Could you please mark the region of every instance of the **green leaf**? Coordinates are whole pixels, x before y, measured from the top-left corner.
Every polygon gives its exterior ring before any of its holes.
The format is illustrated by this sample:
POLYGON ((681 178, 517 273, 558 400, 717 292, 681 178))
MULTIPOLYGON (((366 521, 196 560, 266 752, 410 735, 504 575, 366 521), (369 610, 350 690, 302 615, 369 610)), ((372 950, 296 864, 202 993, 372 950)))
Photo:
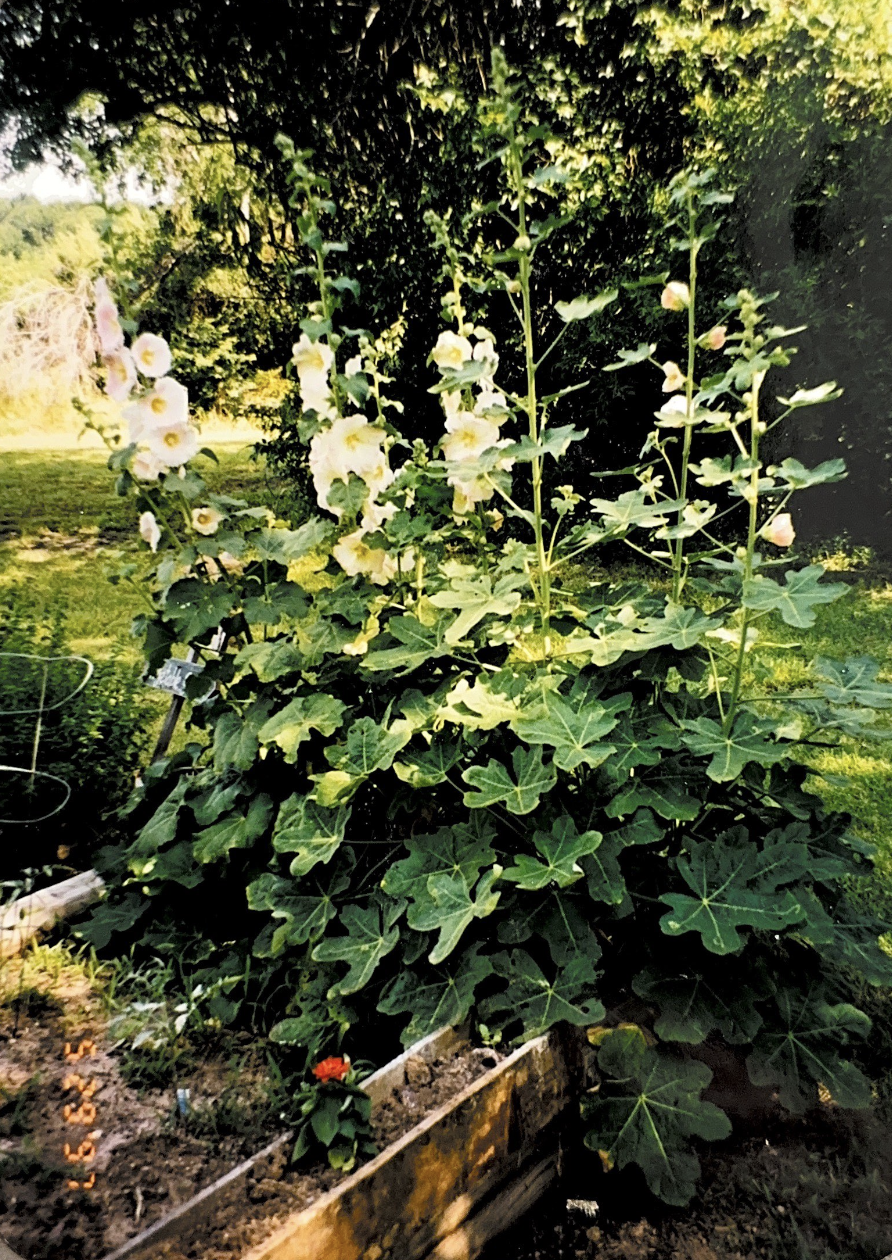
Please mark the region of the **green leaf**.
POLYGON ((501 867, 495 866, 483 875, 476 886, 474 899, 471 898, 469 886, 461 876, 445 874, 434 874, 427 877, 425 896, 410 907, 407 917, 409 926, 419 931, 439 931, 440 935, 429 956, 429 961, 435 965, 441 962, 450 954, 473 919, 488 917, 495 909, 501 894, 492 892, 492 885, 501 873, 501 867))
POLYGON ((673 821, 692 821, 699 816, 702 806, 698 799, 686 793, 678 781, 671 778, 649 781, 633 778, 605 807, 604 813, 610 818, 621 818, 634 813, 640 808, 650 808, 662 818, 673 821))
POLYGON ((338 911, 334 900, 350 887, 349 874, 336 872, 329 879, 328 887, 324 889, 320 883, 316 893, 295 892, 298 886, 294 880, 265 872, 247 887, 247 897, 249 908, 256 911, 266 910, 282 922, 273 934, 270 947, 270 956, 277 957, 286 946, 301 945, 320 936, 338 911))
POLYGON ((518 747, 512 755, 515 783, 502 763, 491 758, 486 766, 474 765, 463 772, 462 777, 475 791, 464 793, 463 803, 470 808, 483 808, 502 802, 510 813, 521 815, 531 812, 539 803, 541 796, 550 792, 558 779, 553 765, 543 765, 541 749, 528 750, 518 747))
POLYGON ((490 575, 478 574, 474 577, 458 576, 451 578, 449 586, 430 597, 430 601, 435 607, 459 610, 455 621, 451 623, 444 636, 446 644, 453 646, 461 642, 485 616, 510 616, 521 603, 521 595, 516 588, 526 583, 526 575, 514 573, 500 578, 494 584, 490 575))
POLYGON ((685 608, 668 602, 663 617, 645 619, 642 628, 648 637, 642 646, 653 647, 669 645, 680 651, 696 646, 708 631, 715 628, 715 623, 707 616, 694 608, 685 608))
POLYGON ((766 471, 772 476, 782 476, 786 484, 783 488, 798 490, 825 483, 838 481, 847 476, 845 462, 841 459, 825 461, 812 469, 805 468, 798 460, 787 458, 780 465, 771 467, 766 471))
POLYGON ((707 717, 681 721, 682 740, 688 749, 697 756, 712 758, 706 770, 708 777, 717 782, 728 782, 737 778, 748 763, 756 762, 762 765, 770 765, 787 755, 787 749, 766 738, 770 726, 744 711, 736 716, 730 731, 724 732, 720 723, 707 717))
POLYGON ((496 859, 496 851, 490 846, 496 832, 486 819, 473 814, 469 822, 441 828, 436 833, 411 836, 404 842, 409 856, 391 865, 382 881, 382 887, 391 897, 424 900, 427 896, 427 880, 432 875, 447 875, 462 879, 469 887, 474 884, 483 868, 492 866, 496 859))
POLYGON ((300 586, 295 583, 282 581, 267 589, 262 595, 245 598, 243 605, 245 620, 251 625, 276 626, 285 618, 296 619, 306 616, 310 607, 309 598, 300 586))
POLYGON ((576 1026, 595 1023, 604 1017, 604 1006, 595 998, 583 995, 590 991, 596 976, 588 959, 577 959, 561 967, 553 980, 549 980, 531 956, 525 950, 514 950, 509 954, 496 955, 493 962, 497 972, 509 981, 507 988, 502 992, 484 1000, 481 1004, 481 1013, 488 1024, 498 1021, 504 1026, 520 1019, 523 1024, 522 1040, 526 1041, 542 1034, 555 1024, 564 1021, 576 1026))
POLYGON ((890 932, 890 923, 859 911, 843 898, 829 913, 813 891, 806 902, 807 918, 804 935, 825 960, 856 969, 869 984, 892 986, 892 956, 881 947, 880 938, 890 932))
POLYGON ((251 670, 261 682, 270 682, 291 673, 297 672, 303 665, 303 655, 289 639, 278 639, 269 641, 250 643, 240 650, 235 659, 236 672, 241 674, 251 670))
POLYGON ((833 703, 864 705, 873 709, 884 709, 892 707, 892 685, 879 682, 877 678, 879 664, 869 656, 850 657, 842 663, 818 656, 813 663, 814 673, 829 682, 820 688, 824 696, 833 703))
POLYGON ((653 503, 643 489, 624 492, 615 500, 591 499, 591 506, 602 516, 604 524, 612 530, 627 530, 631 528, 653 528, 664 524, 668 515, 676 513, 686 505, 683 501, 673 501, 653 503))
POLYGON ((641 1167, 651 1191, 670 1204, 683 1207, 693 1197, 700 1172, 699 1160, 688 1150, 688 1141, 692 1136, 714 1141, 727 1137, 732 1129, 726 1115, 712 1103, 702 1101, 701 1094, 713 1078, 709 1068, 697 1061, 686 1061, 647 1047, 638 1028, 612 1030, 602 1043, 597 1062, 604 1076, 598 1096, 584 1102, 584 1114, 594 1120, 596 1126, 586 1134, 585 1143, 592 1149, 605 1152, 619 1169, 633 1163, 641 1167))
POLYGON ((565 887, 583 878, 584 872, 579 860, 595 851, 602 842, 601 832, 587 831, 580 835, 572 818, 565 815, 556 820, 550 833, 538 830, 533 835, 532 842, 542 860, 522 854, 514 856, 514 866, 505 869, 503 879, 514 882, 522 890, 539 890, 553 883, 565 887))
POLYGON ((571 442, 583 441, 589 430, 579 430, 572 426, 563 426, 552 429, 547 429, 541 434, 537 442, 533 442, 528 435, 523 435, 517 443, 505 449, 504 454, 519 463, 530 462, 535 459, 550 455, 557 460, 563 456, 571 442))
POLYGON ((250 535, 250 541, 261 559, 286 565, 290 562, 298 560, 325 545, 333 531, 333 523, 314 516, 296 530, 284 528, 263 528, 250 535))
POLYGON ((217 628, 223 620, 233 613, 235 597, 225 582, 210 584, 195 578, 186 578, 174 583, 168 590, 165 602, 165 613, 176 626, 180 641, 187 642, 198 640, 210 630, 217 628))
POLYGON ((529 744, 550 746, 554 748, 553 761, 558 768, 569 771, 583 764, 593 767, 599 766, 615 749, 612 744, 602 742, 604 736, 613 730, 618 720, 615 710, 595 700, 573 703, 554 692, 543 697, 541 713, 514 723, 514 728, 519 737, 529 744))
POLYGON ((444 641, 444 626, 441 621, 431 627, 421 623, 412 615, 392 618, 387 624, 387 632, 400 645, 396 647, 385 647, 371 651, 362 659, 361 668, 371 671, 394 670, 404 674, 431 660, 449 653, 450 648, 444 641))
POLYGON ((801 1113, 817 1103, 817 1083, 823 1084, 840 1107, 865 1108, 871 1103, 871 1084, 855 1065, 840 1058, 839 1048, 848 1044, 852 1035, 863 1039, 870 1031, 871 1021, 863 1012, 846 1003, 829 1005, 820 994, 776 987, 774 994, 777 1018, 764 1026, 747 1061, 748 1072, 754 1084, 776 1088, 782 1105, 795 1113, 801 1113))
POLYGON ((424 788, 436 786, 446 781, 448 774, 462 759, 461 747, 458 741, 439 736, 434 739, 429 749, 417 752, 412 751, 403 753, 401 760, 393 763, 393 768, 399 779, 415 788, 424 788))
POLYGON ((836 386, 836 382, 828 382, 808 390, 797 390, 788 398, 779 397, 778 401, 783 405, 792 409, 819 404, 827 401, 831 401, 840 397, 843 391, 836 386))
POLYGON ((466 678, 461 678, 450 690, 436 712, 436 725, 446 720, 473 730, 490 730, 504 723, 513 724, 524 712, 523 697, 527 684, 525 679, 505 669, 494 675, 479 675, 470 686, 466 678))
POLYGON ((789 890, 781 891, 781 886, 808 876, 809 856, 807 846, 769 837, 762 847, 754 842, 743 827, 737 827, 715 840, 694 844, 674 861, 686 884, 697 895, 669 892, 659 898, 672 908, 659 922, 666 935, 677 936, 690 931, 700 932, 705 949, 717 954, 735 953, 743 947, 744 941, 737 929, 742 926, 777 931, 803 919, 805 915, 802 897, 789 890))
POLYGON ((466 1019, 472 1007, 476 988, 493 973, 492 961, 487 957, 479 955, 479 945, 473 945, 450 968, 426 969, 421 973, 404 969, 385 987, 377 1009, 386 1016, 410 1012, 411 1018, 401 1034, 403 1045, 411 1045, 421 1038, 443 1027, 455 1027, 466 1019))
POLYGON ((233 813, 223 820, 196 833, 193 846, 194 860, 200 863, 210 863, 226 856, 234 848, 246 848, 265 831, 272 813, 272 802, 268 796, 261 794, 252 800, 246 813, 233 813))
POLYGON ((778 611, 785 623, 798 628, 810 628, 816 621, 815 607, 832 602, 841 597, 848 589, 844 583, 819 584, 825 570, 819 565, 813 565, 801 570, 788 570, 785 575, 786 580, 784 586, 759 574, 743 583, 743 602, 745 607, 758 611, 778 611))
POLYGON ((189 782, 182 777, 167 797, 140 831, 129 852, 134 855, 149 855, 155 853, 175 839, 178 828, 179 813, 184 804, 184 797, 189 782))
POLYGON ((654 1031, 661 1040, 699 1045, 716 1029, 727 1043, 734 1045, 751 1043, 763 1022, 755 1004, 756 994, 749 969, 727 970, 728 964, 724 962, 722 971, 706 975, 701 970, 688 974, 670 974, 664 966, 659 970, 645 970, 634 979, 632 987, 636 994, 659 1009, 659 1015, 654 1025, 654 1031))
POLYGON ((395 721, 390 728, 375 722, 370 716, 354 721, 348 731, 345 743, 326 749, 325 754, 328 761, 338 770, 355 777, 367 777, 375 771, 390 768, 395 757, 411 739, 412 729, 406 721, 395 721))
POLYGON ((581 296, 569 301, 559 301, 554 304, 556 312, 565 323, 586 319, 603 310, 618 297, 618 289, 608 289, 591 298, 581 296))
POLYGON ((254 701, 246 710, 244 716, 232 711, 224 713, 218 720, 214 730, 213 751, 215 771, 219 774, 231 766, 241 770, 249 770, 256 759, 259 748, 258 732, 267 720, 273 701, 265 698, 254 701))
POLYGON ((262 743, 275 743, 282 749, 286 763, 295 762, 299 745, 310 738, 313 729, 328 737, 342 725, 346 707, 341 701, 323 692, 297 697, 272 717, 259 729, 258 736, 262 743))
POLYGON ((364 989, 380 961, 395 948, 399 940, 399 929, 392 925, 394 914, 391 908, 385 909, 375 904, 366 906, 348 905, 340 913, 340 924, 347 932, 346 936, 326 938, 315 947, 312 956, 314 960, 325 962, 342 962, 348 964, 348 973, 330 989, 330 996, 344 996, 364 989))
POLYGON ((503 910, 498 929, 498 938, 501 943, 509 945, 522 944, 533 936, 543 939, 548 946, 552 960, 558 968, 582 959, 593 971, 601 956, 601 949, 590 922, 590 909, 573 893, 554 887, 546 899, 515 895, 503 910))
POLYGON ((303 795, 294 794, 280 806, 272 837, 273 846, 277 852, 297 854, 290 866, 290 874, 295 877, 304 877, 319 863, 328 863, 343 841, 350 810, 344 806, 330 811, 303 795))
POLYGON ((664 759, 667 751, 676 751, 680 745, 678 729, 663 717, 630 719, 624 717, 610 734, 610 742, 614 749, 607 765, 617 778, 636 768, 659 765, 664 759))
POLYGON ((587 887, 589 895, 593 900, 602 901, 610 905, 623 906, 627 903, 627 890, 618 859, 625 845, 618 833, 605 836, 596 850, 584 858, 582 864, 587 877, 587 887))
POLYGON ((615 371, 638 363, 645 362, 655 354, 657 349, 656 344, 640 343, 635 350, 622 350, 618 351, 619 358, 617 362, 607 365, 601 370, 605 371, 615 371))

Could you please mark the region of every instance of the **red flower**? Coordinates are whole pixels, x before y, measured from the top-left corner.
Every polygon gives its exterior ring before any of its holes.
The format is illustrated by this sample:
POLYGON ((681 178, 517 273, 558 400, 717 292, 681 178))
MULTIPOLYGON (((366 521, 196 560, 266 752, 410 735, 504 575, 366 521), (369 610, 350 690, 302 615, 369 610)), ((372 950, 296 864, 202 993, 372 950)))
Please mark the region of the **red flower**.
POLYGON ((350 1069, 349 1060, 339 1057, 328 1057, 317 1064, 312 1073, 322 1084, 332 1080, 341 1081, 348 1073, 350 1069))

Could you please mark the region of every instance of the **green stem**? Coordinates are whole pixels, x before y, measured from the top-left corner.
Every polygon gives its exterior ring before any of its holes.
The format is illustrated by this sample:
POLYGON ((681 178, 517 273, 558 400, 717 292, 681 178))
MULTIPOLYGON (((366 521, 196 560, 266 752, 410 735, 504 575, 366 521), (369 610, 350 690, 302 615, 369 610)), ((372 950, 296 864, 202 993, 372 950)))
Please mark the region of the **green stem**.
MULTIPOLYGON (((530 279, 531 269, 529 251, 525 249, 520 253, 519 270, 523 317, 524 349, 527 389, 525 408, 528 416, 530 441, 537 444, 539 439, 538 408, 536 390, 536 368, 530 279)), ((545 654, 550 656, 551 583, 544 532, 542 504, 542 457, 535 457, 531 462, 535 543, 539 573, 539 606, 541 630, 545 640, 545 654)), ((515 130, 512 125, 509 136, 509 146, 511 169, 518 205, 518 229, 520 237, 527 240, 526 196, 522 160, 515 130)))
MULTIPOLYGON (((759 393, 762 379, 757 373, 753 380, 750 401, 750 421, 751 435, 750 456, 753 464, 750 479, 749 513, 746 552, 744 563, 743 588, 752 577, 757 528, 759 470, 758 460, 759 448, 759 393)), ((750 611, 743 605, 741 614, 740 641, 734 672, 731 695, 723 727, 726 733, 730 731, 736 714, 744 670, 748 630, 750 622, 750 611)))
MULTIPOLYGON (((687 334, 688 348, 686 389, 687 417, 689 421, 693 410, 693 400, 696 340, 695 325, 695 307, 697 268, 696 215, 693 197, 689 191, 688 203, 690 254, 689 277, 688 330, 687 334)), ((692 426, 690 422, 685 425, 681 470, 679 482, 679 498, 686 502, 692 431, 692 426)), ((677 538, 673 566, 673 602, 678 604, 684 583, 683 566, 684 538, 677 538)), ((679 527, 683 522, 684 503, 678 514, 679 527)))

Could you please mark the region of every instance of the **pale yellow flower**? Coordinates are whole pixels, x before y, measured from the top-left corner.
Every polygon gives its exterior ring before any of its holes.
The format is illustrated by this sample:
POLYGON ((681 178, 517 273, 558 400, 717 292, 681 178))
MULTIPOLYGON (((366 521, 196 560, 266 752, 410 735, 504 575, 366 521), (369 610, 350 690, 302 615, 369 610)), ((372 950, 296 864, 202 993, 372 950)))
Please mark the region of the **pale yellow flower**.
POLYGON ((360 529, 341 538, 332 549, 333 556, 349 576, 365 575, 377 585, 385 585, 397 574, 397 562, 383 549, 370 547, 364 540, 364 531, 360 529))
POLYGON ((124 343, 124 336, 116 305, 109 296, 97 301, 95 309, 95 325, 101 348, 102 354, 107 356, 121 349, 124 343))
POLYGON ((791 546, 795 538, 795 531, 793 527, 791 513, 779 513, 759 531, 762 538, 776 546, 784 548, 791 546))
POLYGON ((160 528, 154 515, 151 511, 146 511, 141 514, 139 518, 139 532, 140 536, 150 547, 153 552, 156 552, 161 536, 160 528))
POLYGON ((181 423, 170 423, 155 427, 146 433, 146 440, 151 452, 168 468, 180 467, 193 458, 198 452, 198 439, 196 431, 190 425, 181 423))
POLYGON ((124 346, 103 358, 107 370, 106 387, 106 393, 114 400, 118 402, 125 402, 129 397, 137 381, 135 366, 131 353, 124 346))
POLYGON ((705 340, 708 347, 713 350, 719 350, 724 347, 726 340, 727 326, 716 326, 705 335, 705 340))
POLYGON ((131 468, 132 476, 141 481, 155 481, 166 468, 155 455, 148 451, 140 451, 135 455, 131 468))
POLYGON ((162 337, 147 332, 142 334, 133 342, 131 347, 134 360, 139 371, 145 376, 153 378, 165 377, 171 366, 171 354, 168 344, 162 337))
POLYGON ((193 529, 198 533, 204 536, 211 536, 216 532, 223 517, 223 513, 210 506, 192 509, 191 517, 193 529))
POLYGON ((690 306, 690 293, 688 285, 682 282, 672 281, 663 289, 661 296, 661 305, 665 310, 680 311, 690 306))
POLYGON ((451 331, 445 331, 440 334, 430 357, 436 365, 442 369, 458 370, 466 363, 472 360, 473 352, 470 340, 451 331))
POLYGON ((662 364, 662 369, 665 375, 665 379, 662 388, 662 392, 671 393, 684 388, 687 379, 676 362, 668 361, 662 364))
POLYGON ((447 418, 445 426, 448 434, 441 440, 441 447, 445 461, 453 462, 477 459, 485 450, 499 443, 499 428, 494 422, 467 411, 460 411, 447 418))

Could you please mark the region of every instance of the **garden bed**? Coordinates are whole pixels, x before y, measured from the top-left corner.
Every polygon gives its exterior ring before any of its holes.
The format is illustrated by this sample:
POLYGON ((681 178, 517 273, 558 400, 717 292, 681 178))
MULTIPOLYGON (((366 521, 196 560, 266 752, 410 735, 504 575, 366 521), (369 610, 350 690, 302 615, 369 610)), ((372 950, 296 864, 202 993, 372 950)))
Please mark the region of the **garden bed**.
POLYGON ((450 1030, 427 1039, 369 1078, 375 1140, 383 1154, 351 1177, 323 1166, 291 1168, 288 1163, 292 1139, 282 1131, 266 1078, 262 1047, 246 1036, 209 1049, 196 1063, 185 1062, 175 1081, 191 1092, 188 1119, 178 1114, 176 1087, 142 1088, 128 1079, 126 1056, 108 1032, 108 1015, 85 968, 67 963, 53 967, 49 949, 39 965, 33 951, 6 963, 4 1002, 0 1012, 0 1236, 26 1260, 78 1260, 110 1253, 117 1257, 159 1256, 211 1260, 240 1256, 315 1203, 323 1204, 345 1184, 365 1181, 369 1171, 456 1099, 468 1097, 504 1056, 491 1049, 476 1049, 450 1030))

